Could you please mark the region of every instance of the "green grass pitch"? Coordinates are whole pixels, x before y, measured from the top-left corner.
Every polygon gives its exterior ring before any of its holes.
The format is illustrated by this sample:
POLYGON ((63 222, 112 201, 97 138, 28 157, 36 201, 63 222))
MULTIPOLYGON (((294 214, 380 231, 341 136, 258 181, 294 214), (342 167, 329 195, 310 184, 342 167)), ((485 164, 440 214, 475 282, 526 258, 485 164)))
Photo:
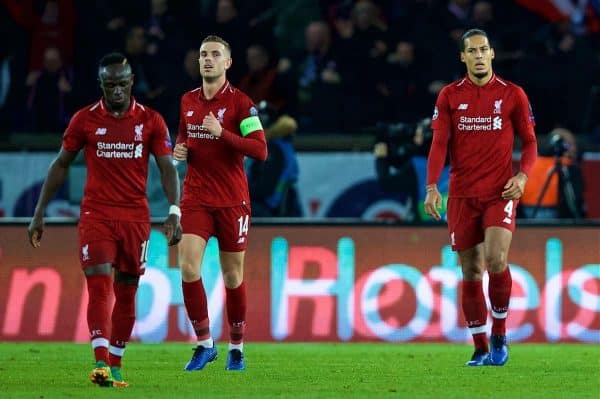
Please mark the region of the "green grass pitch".
POLYGON ((243 372, 225 372, 226 344, 218 345, 219 357, 204 370, 197 372, 183 372, 182 368, 192 354, 192 344, 130 344, 124 357, 123 374, 130 387, 126 389, 100 388, 89 382, 88 375, 93 365, 92 352, 89 344, 53 343, 0 343, 0 399, 21 398, 43 399, 64 398, 288 398, 366 398, 501 398, 506 399, 529 398, 600 398, 600 345, 568 344, 515 344, 510 346, 510 361, 503 367, 488 367, 468 368, 463 365, 473 351, 470 346, 462 344, 397 344, 375 343, 363 344, 245 343, 247 370, 243 372))

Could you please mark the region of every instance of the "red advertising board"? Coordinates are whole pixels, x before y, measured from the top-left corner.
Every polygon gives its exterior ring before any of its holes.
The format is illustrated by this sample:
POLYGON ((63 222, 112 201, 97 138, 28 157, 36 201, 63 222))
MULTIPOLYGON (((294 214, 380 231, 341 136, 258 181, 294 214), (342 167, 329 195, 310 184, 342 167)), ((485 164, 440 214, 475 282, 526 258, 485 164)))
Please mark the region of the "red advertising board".
MULTIPOLYGON (((245 279, 249 296, 247 339, 251 341, 331 341, 466 342, 470 340, 460 309, 458 285, 461 276, 456 255, 449 249, 446 228, 440 227, 355 226, 256 226, 252 229, 245 270, 245 279)), ((600 342, 600 227, 520 227, 516 233, 509 257, 513 278, 513 293, 507 326, 510 340, 525 342, 600 342)), ((87 341, 86 311, 87 295, 79 261, 75 226, 50 226, 46 227, 42 247, 35 250, 28 245, 24 226, 0 226, 0 341, 87 341)), ((152 234, 146 273, 142 279, 137 299, 137 318, 133 339, 145 342, 180 341, 193 340, 183 304, 175 251, 167 248, 165 239, 157 225, 152 234)), ((225 338, 227 334, 223 304, 224 292, 219 266, 216 242, 211 241, 207 249, 202 272, 208 298, 213 336, 225 338)))

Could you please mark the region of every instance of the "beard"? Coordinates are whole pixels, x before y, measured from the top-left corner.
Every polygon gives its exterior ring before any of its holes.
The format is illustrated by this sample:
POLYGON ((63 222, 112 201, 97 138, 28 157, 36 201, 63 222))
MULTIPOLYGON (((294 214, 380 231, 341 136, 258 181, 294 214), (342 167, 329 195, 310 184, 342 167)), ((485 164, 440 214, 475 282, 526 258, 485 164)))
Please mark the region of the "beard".
POLYGON ((487 72, 477 72, 473 73, 473 77, 474 76, 479 79, 485 78, 489 73, 489 71, 485 71, 487 72))

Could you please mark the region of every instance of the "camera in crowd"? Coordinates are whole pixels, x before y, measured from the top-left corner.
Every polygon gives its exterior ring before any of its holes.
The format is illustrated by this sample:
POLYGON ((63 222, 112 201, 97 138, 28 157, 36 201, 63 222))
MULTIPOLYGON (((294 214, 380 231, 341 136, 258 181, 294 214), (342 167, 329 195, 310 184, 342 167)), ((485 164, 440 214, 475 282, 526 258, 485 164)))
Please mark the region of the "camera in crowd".
POLYGON ((563 157, 570 147, 570 145, 564 138, 564 137, 559 134, 553 134, 550 140, 550 145, 552 153, 555 157, 563 157))
POLYGON ((262 100, 256 105, 259 117, 263 126, 269 126, 274 123, 277 117, 277 112, 269 102, 262 100))
POLYGON ((394 123, 378 124, 377 141, 386 143, 388 148, 388 156, 394 158, 402 158, 420 155, 427 156, 433 136, 433 132, 431 128, 431 118, 425 118, 415 123, 394 123))

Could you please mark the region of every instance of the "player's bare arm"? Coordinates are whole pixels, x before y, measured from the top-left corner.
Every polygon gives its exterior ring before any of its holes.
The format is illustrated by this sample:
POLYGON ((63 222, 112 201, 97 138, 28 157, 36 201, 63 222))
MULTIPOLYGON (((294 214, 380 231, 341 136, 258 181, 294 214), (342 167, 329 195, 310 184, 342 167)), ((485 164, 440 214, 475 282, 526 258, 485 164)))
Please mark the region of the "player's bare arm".
POLYGON ((173 158, 178 161, 185 161, 187 158, 188 151, 187 146, 185 143, 179 143, 175 145, 173 152, 173 158))
POLYGON ((179 208, 180 192, 180 186, 177 171, 172 162, 172 157, 168 155, 156 157, 157 164, 161 174, 161 179, 162 185, 170 205, 169 214, 164 224, 164 231, 170 246, 175 245, 181 240, 182 232, 180 222, 181 212, 179 208))
POLYGON ((47 205, 54 196, 56 192, 63 184, 67 176, 68 170, 70 165, 77 155, 77 152, 71 152, 61 149, 55 160, 50 165, 47 176, 41 190, 40 196, 37 203, 33 217, 28 228, 29 243, 36 249, 41 245, 41 241, 44 225, 44 216, 47 205))
POLYGON ((431 184, 426 186, 426 197, 424 201, 424 209, 427 214, 432 217, 436 220, 440 220, 441 217, 438 210, 442 208, 442 197, 438 189, 436 184, 431 184))
POLYGON ((526 174, 522 172, 518 172, 515 176, 511 177, 505 185, 502 194, 502 199, 512 200, 519 199, 523 195, 525 188, 526 183, 528 178, 526 174))

